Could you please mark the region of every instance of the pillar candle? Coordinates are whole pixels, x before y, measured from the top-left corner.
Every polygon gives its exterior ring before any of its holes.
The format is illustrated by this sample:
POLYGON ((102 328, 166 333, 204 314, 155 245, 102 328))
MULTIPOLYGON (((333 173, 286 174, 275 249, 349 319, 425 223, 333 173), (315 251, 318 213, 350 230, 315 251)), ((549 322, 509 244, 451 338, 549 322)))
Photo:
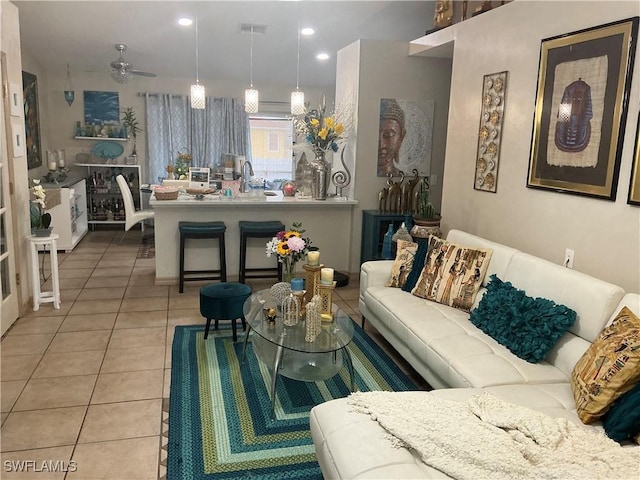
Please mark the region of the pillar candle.
POLYGON ((291 288, 292 292, 302 292, 304 288, 304 279, 302 278, 295 278, 291 279, 291 288))
POLYGON ((334 269, 330 268, 322 268, 321 271, 321 279, 320 277, 321 284, 326 285, 330 285, 333 283, 334 273, 334 269))
POLYGON ((320 253, 319 251, 311 251, 307 253, 308 265, 313 266, 317 266, 319 265, 319 261, 320 253))

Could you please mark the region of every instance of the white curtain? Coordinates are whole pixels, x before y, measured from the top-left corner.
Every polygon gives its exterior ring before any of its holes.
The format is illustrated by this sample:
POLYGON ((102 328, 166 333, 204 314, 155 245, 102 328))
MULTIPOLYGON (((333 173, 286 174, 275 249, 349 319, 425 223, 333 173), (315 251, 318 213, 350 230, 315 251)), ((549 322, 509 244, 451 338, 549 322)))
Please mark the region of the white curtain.
POLYGON ((251 157, 249 118, 240 99, 207 97, 205 110, 191 110, 188 96, 146 93, 145 97, 146 111, 147 147, 146 170, 148 183, 156 183, 167 175, 166 167, 174 162, 179 152, 191 153, 193 159, 192 166, 213 168, 220 165, 222 154, 229 153, 251 157))

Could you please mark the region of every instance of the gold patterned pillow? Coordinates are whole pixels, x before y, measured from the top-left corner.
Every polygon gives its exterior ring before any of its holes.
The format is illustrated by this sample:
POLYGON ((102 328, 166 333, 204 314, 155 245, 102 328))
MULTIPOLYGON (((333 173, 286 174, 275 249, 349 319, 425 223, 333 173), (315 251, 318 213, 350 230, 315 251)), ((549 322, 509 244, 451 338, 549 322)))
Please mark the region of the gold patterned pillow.
POLYGON ((488 268, 492 253, 492 249, 478 249, 465 247, 445 241, 436 237, 431 237, 424 268, 411 294, 466 311, 470 311, 488 268))
POLYGON ((585 424, 590 423, 598 419, 607 412, 613 402, 622 395, 634 387, 640 380, 640 320, 628 307, 623 307, 610 325, 604 328, 597 339, 593 342, 574 367, 572 374, 572 389, 578 415, 585 424))
POLYGON ((415 255, 419 245, 416 243, 404 240, 398 240, 397 245, 397 251, 395 261, 392 268, 391 277, 385 286, 399 288, 403 287, 406 281, 407 277, 411 271, 415 255))

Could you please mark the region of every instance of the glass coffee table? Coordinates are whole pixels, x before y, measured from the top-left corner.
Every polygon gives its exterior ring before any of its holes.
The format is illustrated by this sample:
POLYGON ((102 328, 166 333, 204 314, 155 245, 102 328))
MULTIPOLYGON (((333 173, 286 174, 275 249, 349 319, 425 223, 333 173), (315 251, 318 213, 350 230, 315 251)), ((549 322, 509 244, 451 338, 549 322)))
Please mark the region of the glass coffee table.
POLYGON ((333 309, 334 320, 330 322, 323 322, 321 332, 313 342, 305 342, 305 322, 300 320, 296 326, 285 326, 282 321, 282 313, 278 310, 275 324, 270 324, 263 315, 263 307, 276 307, 276 303, 271 297, 269 289, 255 293, 244 302, 244 315, 249 325, 244 340, 243 357, 244 361, 247 342, 251 331, 255 332, 252 339, 253 347, 257 357, 271 369, 271 382, 270 389, 272 410, 271 414, 273 419, 276 393, 276 382, 279 375, 296 380, 307 382, 323 381, 334 376, 346 365, 351 381, 351 391, 354 391, 354 376, 352 359, 348 347, 353 338, 354 328, 352 319, 334 304, 333 309))

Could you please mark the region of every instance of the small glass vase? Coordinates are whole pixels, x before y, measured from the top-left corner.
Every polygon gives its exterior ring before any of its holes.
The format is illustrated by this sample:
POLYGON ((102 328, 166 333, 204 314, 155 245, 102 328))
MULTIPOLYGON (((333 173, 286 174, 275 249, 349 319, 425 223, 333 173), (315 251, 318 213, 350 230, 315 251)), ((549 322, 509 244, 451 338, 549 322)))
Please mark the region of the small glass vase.
POLYGON ((295 277, 296 263, 298 263, 289 259, 285 259, 283 262, 282 274, 282 278, 283 282, 291 283, 291 280, 295 277))

